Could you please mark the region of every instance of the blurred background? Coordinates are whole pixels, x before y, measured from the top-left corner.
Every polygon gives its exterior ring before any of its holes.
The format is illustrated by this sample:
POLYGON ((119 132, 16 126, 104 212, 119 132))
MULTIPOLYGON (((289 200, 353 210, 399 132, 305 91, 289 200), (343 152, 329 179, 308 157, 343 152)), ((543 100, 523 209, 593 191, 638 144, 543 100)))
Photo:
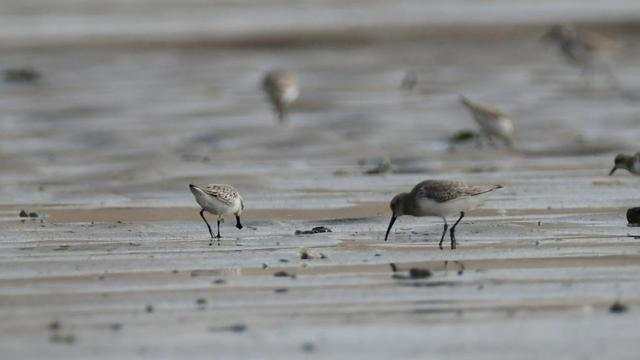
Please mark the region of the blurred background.
MULTIPOLYGON (((291 188, 362 187, 356 182, 335 178, 334 171, 361 173, 361 166, 384 158, 400 165, 400 172, 421 173, 462 170, 467 165, 455 163, 476 155, 475 166, 512 169, 522 165, 522 154, 533 162, 555 162, 553 158, 581 154, 609 156, 637 139, 638 104, 634 99, 600 85, 586 87, 578 69, 566 63, 555 48, 539 40, 551 24, 573 24, 612 37, 623 44, 612 66, 628 95, 638 89, 636 33, 640 7, 636 1, 400 1, 391 3, 384 1, 159 1, 5 0, 0 11, 0 67, 6 72, 0 98, 0 159, 3 171, 0 177, 0 201, 9 203, 168 204, 190 205, 191 199, 184 196, 184 183, 216 180, 235 183, 253 193, 253 207, 273 207, 272 199, 260 194, 267 188, 288 193, 291 188), (493 151, 486 157, 471 150, 451 155, 450 137, 458 131, 477 127, 458 101, 458 94, 499 107, 517 118, 519 155, 501 153, 498 164, 493 151), (282 68, 297 73, 302 94, 293 107, 290 126, 278 127, 259 84, 266 70, 282 68), (399 88, 407 73, 418 79, 409 92, 399 88)), ((279 206, 292 206, 291 195, 281 195, 279 206)), ((580 167, 593 167, 594 157, 582 159, 580 167)), ((368 198, 386 199, 387 194, 368 198)))

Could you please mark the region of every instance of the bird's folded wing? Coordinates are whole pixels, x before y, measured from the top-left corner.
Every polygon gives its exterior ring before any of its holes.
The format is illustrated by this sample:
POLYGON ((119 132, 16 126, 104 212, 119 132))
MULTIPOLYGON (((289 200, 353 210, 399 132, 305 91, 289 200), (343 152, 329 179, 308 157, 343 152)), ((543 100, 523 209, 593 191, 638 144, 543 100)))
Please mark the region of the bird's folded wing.
POLYGON ((204 190, 205 193, 215 198, 223 203, 227 205, 231 205, 234 201, 234 200, 240 196, 238 192, 232 187, 228 185, 220 184, 208 184, 204 190))
POLYGON ((464 98, 462 102, 464 105, 468 107, 471 111, 476 112, 484 113, 486 115, 491 118, 497 118, 506 116, 506 114, 500 110, 492 106, 475 103, 465 98, 464 98))
POLYGON ((451 181, 436 181, 428 180, 418 184, 413 190, 415 194, 416 199, 430 199, 439 202, 444 202, 458 198, 466 195, 464 190, 466 187, 463 182, 451 181))

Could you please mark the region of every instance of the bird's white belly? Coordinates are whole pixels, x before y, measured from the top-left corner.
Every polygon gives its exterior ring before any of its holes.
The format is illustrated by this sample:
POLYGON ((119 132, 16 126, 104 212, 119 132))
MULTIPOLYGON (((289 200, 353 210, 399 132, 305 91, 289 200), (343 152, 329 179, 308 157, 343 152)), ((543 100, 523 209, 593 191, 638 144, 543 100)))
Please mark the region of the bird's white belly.
POLYGON ((291 103, 297 99, 299 95, 299 91, 297 87, 295 86, 289 86, 285 88, 283 93, 282 98, 285 103, 291 103))
POLYGON ((233 213, 237 211, 238 206, 230 206, 220 201, 215 198, 200 191, 196 189, 193 193, 197 203, 206 211, 211 213, 215 215, 221 215, 226 214, 233 213))
POLYGON ((506 118, 499 118, 501 119, 490 121, 485 121, 482 126, 485 131, 490 134, 494 135, 498 135, 506 137, 511 137, 514 132, 514 127, 512 121, 506 118))
POLYGON ((429 199, 422 199, 417 201, 418 209, 420 213, 420 216, 430 216, 445 217, 451 215, 458 214, 462 211, 466 211, 471 210, 479 206, 482 202, 481 195, 478 196, 466 197, 443 202, 439 202, 429 199))

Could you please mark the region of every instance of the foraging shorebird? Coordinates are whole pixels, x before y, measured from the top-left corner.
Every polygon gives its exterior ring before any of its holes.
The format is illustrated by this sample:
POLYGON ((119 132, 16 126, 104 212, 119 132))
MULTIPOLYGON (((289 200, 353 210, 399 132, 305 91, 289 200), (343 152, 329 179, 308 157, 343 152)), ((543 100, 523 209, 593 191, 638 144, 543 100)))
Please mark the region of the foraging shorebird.
POLYGON ((385 237, 385 242, 398 216, 407 215, 419 217, 431 216, 443 218, 444 227, 439 245, 441 250, 448 227, 446 216, 456 213, 461 215, 450 229, 451 249, 456 249, 455 228, 465 215, 465 211, 470 210, 478 206, 482 200, 481 195, 503 187, 499 185, 487 185, 471 186, 459 181, 435 180, 427 180, 418 184, 408 193, 400 193, 393 198, 390 204, 392 215, 385 237))
POLYGON ((277 115, 280 123, 286 122, 288 107, 299 97, 299 89, 296 75, 292 72, 281 70, 274 70, 268 72, 265 76, 262 83, 262 87, 265 92, 277 115))
POLYGON ((619 45, 614 40, 595 33, 584 31, 579 31, 572 27, 564 25, 555 25, 543 35, 542 40, 552 43, 557 46, 565 59, 571 64, 580 68, 583 76, 590 75, 594 75, 597 69, 601 69, 609 78, 613 85, 618 85, 617 80, 609 66, 607 58, 614 53, 619 50, 619 45))
POLYGON ((611 176, 618 169, 625 169, 634 174, 640 175, 640 152, 633 155, 619 154, 615 157, 614 163, 616 163, 609 174, 611 176))
POLYGON ((201 207, 200 215, 206 224, 212 239, 209 245, 211 246, 214 237, 211 228, 204 215, 205 210, 206 211, 217 216, 217 234, 215 238, 220 239, 220 223, 224 221, 224 214, 234 214, 236 219, 236 227, 241 230, 243 227, 240 221, 240 216, 245 207, 243 199, 237 190, 230 185, 222 184, 210 184, 204 187, 200 187, 190 183, 189 187, 197 202, 201 207))
POLYGON ((461 103, 467 108, 480 127, 481 131, 489 140, 493 145, 493 139, 497 138, 503 141, 509 148, 513 148, 514 142, 514 136, 515 128, 513 122, 510 117, 499 110, 492 107, 475 103, 461 95, 460 98, 461 103))

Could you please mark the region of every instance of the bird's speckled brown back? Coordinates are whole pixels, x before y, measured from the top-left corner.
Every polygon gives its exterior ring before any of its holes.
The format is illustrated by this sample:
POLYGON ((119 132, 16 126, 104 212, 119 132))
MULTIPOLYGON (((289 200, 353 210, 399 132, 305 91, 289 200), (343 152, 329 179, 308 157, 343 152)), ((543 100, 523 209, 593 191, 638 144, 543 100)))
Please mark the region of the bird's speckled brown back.
POLYGON ((416 199, 427 198, 439 202, 444 202, 464 197, 482 194, 503 187, 499 185, 485 185, 471 186, 459 181, 435 180, 427 180, 418 184, 413 188, 412 193, 416 199))
POLYGON ((231 206, 236 199, 238 198, 242 199, 239 193, 235 188, 230 185, 224 184, 210 184, 203 188, 203 191, 207 194, 215 198, 226 205, 231 206))

